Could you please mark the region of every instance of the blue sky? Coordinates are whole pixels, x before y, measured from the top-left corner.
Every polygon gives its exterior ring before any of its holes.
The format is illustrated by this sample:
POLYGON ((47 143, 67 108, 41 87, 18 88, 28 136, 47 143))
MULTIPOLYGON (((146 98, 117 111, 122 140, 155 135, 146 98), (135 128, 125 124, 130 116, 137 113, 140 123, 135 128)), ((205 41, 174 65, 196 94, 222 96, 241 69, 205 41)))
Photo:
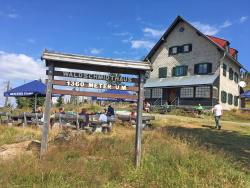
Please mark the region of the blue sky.
MULTIPOLYGON (((44 77, 44 69, 43 64, 39 59, 42 53, 45 48, 56 51, 113 58, 139 59, 146 55, 153 44, 159 39, 161 35, 178 15, 180 15, 206 33, 227 39, 231 42, 231 46, 239 50, 239 62, 244 65, 250 71, 250 62, 248 57, 250 41, 250 1, 246 0, 235 1, 217 0, 204 1, 196 0, 181 0, 177 1, 155 0, 139 0, 135 1, 129 0, 107 0, 103 1, 99 0, 74 0, 70 1, 62 0, 45 0, 41 1, 27 0, 0 0, 0 73, 0 82, 2 83, 9 79, 14 86, 28 80, 40 77, 44 77)), ((3 88, 5 84, 1 84, 3 88)))

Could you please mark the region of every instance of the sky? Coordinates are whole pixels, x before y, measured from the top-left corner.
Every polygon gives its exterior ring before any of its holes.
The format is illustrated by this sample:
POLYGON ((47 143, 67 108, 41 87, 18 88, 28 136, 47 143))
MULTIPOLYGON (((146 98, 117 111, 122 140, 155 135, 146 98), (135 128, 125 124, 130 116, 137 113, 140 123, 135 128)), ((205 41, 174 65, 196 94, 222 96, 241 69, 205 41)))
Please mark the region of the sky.
POLYGON ((195 0, 180 0, 176 1, 164 0, 73 0, 44 0, 40 1, 28 0, 0 0, 0 107, 4 103, 3 92, 6 87, 6 81, 10 80, 12 88, 34 79, 45 78, 45 70, 44 63, 40 59, 42 52, 46 49, 61 52, 94 56, 123 59, 139 60, 146 56, 150 49, 159 39, 163 33, 170 25, 179 14, 182 17, 206 34, 212 35, 226 39, 230 41, 231 47, 235 48, 239 51, 238 60, 250 71, 250 61, 248 57, 250 41, 250 0, 244 0, 233 1, 225 0, 211 0, 207 1, 195 0))

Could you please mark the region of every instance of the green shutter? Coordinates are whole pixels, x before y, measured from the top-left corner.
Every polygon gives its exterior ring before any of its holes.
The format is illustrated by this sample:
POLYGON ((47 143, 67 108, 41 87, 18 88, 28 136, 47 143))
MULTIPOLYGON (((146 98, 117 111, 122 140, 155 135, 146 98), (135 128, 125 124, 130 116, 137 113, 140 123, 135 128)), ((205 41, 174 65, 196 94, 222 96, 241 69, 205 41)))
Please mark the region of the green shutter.
POLYGON ((184 69, 184 76, 187 76, 188 68, 188 66, 185 66, 184 69))
POLYGON ((227 101, 227 93, 225 91, 221 91, 221 99, 222 103, 226 103, 227 101))
POLYGON ((192 44, 189 44, 189 52, 192 51, 192 44))
POLYGON ((166 78, 167 76, 167 67, 163 67, 159 68, 159 78, 166 78))
POLYGON ((198 74, 199 64, 195 64, 194 67, 194 74, 198 74))
POLYGON ((170 47, 168 53, 168 55, 171 55, 172 53, 172 48, 174 47, 170 47))
POLYGON ((183 53, 184 51, 184 46, 178 46, 177 52, 179 53, 183 53))
POLYGON ((233 75, 234 73, 231 67, 229 70, 229 79, 232 80, 233 80, 233 75))
POLYGON ((172 76, 176 76, 176 70, 175 72, 176 68, 177 67, 173 67, 172 72, 172 76))
POLYGON ((235 71, 234 76, 234 80, 237 84, 238 82, 238 75, 235 71))
POLYGON ((207 73, 212 73, 212 63, 207 63, 207 65, 208 69, 206 70, 208 70, 207 73))
POLYGON ((227 69, 227 65, 225 64, 223 64, 223 76, 226 76, 227 71, 226 73, 227 69))
POLYGON ((234 96, 234 105, 237 106, 238 106, 238 102, 239 98, 238 96, 234 96))
POLYGON ((229 93, 228 96, 228 104, 231 105, 233 104, 233 95, 229 93))

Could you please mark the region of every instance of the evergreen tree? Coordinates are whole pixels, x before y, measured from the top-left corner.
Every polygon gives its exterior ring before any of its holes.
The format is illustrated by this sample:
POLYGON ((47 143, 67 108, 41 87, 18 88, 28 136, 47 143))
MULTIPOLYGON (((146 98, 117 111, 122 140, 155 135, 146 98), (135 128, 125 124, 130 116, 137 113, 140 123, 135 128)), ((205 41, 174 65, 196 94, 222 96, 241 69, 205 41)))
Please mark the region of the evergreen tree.
POLYGON ((61 107, 63 104, 63 96, 61 95, 57 98, 57 102, 56 107, 61 107))

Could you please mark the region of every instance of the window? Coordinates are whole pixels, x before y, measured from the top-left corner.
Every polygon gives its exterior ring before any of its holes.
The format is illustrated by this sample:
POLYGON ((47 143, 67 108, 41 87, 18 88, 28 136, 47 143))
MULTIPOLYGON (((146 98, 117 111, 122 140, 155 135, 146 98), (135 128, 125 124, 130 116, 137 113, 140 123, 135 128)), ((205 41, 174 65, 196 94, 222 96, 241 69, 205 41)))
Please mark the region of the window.
POLYGON ((219 99, 218 98, 218 88, 214 86, 213 89, 213 98, 219 99))
POLYGON ((167 76, 167 67, 162 67, 158 69, 159 73, 159 78, 166 78, 167 76))
POLYGON ((179 30, 179 32, 184 32, 185 28, 184 27, 180 27, 179 30))
POLYGON ((151 98, 151 89, 145 88, 144 93, 144 97, 147 98, 151 98))
POLYGON ((173 68, 172 71, 172 76, 186 76, 187 74, 188 66, 177 66, 173 68))
POLYGON ((234 105, 237 106, 238 106, 238 101, 239 97, 238 96, 234 96, 234 105))
POLYGON ((227 77, 226 76, 227 72, 227 65, 225 64, 223 64, 223 76, 227 77))
POLYGON ((234 73, 232 68, 230 68, 229 71, 229 79, 232 80, 233 80, 233 75, 234 73))
POLYGON ((239 77, 237 73, 235 71, 234 76, 234 80, 237 84, 238 83, 238 79, 239 77))
POLYGON ((194 88, 192 87, 187 87, 185 88, 181 88, 180 93, 180 98, 193 98, 194 88))
POLYGON ((192 52, 192 44, 183 44, 185 45, 181 46, 181 52, 186 53, 190 52, 191 50, 192 52))
POLYGON ((200 64, 196 64, 194 68, 194 74, 207 74, 212 72, 212 63, 202 63, 200 64))
POLYGON ((227 93, 225 91, 221 91, 221 99, 222 103, 226 103, 227 101, 227 93))
POLYGON ((228 94, 228 104, 231 105, 233 104, 233 95, 229 93, 228 94))
POLYGON ((174 46, 169 48, 169 55, 175 55, 179 53, 187 53, 191 51, 192 51, 192 44, 185 44, 181 46, 174 46))
POLYGON ((162 96, 162 88, 153 88, 152 91, 152 98, 161 98, 162 96))
POLYGON ((210 86, 203 86, 199 87, 196 87, 195 96, 197 98, 210 98, 210 86))
POLYGON ((172 46, 174 47, 170 47, 169 50, 169 55, 173 55, 178 54, 178 48, 180 47, 176 46, 172 46))

